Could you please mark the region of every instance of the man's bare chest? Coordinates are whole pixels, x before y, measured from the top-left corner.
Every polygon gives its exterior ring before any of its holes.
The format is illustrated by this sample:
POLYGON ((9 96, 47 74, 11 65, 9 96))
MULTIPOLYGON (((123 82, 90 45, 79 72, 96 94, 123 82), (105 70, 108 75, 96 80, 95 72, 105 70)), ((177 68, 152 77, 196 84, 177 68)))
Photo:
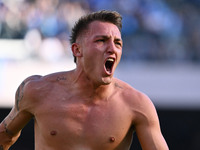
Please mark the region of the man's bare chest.
POLYGON ((59 100, 57 101, 51 101, 51 103, 47 103, 42 106, 40 106, 36 112, 35 116, 36 120, 36 129, 40 130, 42 135, 43 136, 48 139, 54 138, 56 142, 58 140, 66 143, 73 143, 73 140, 76 139, 77 143, 86 143, 90 140, 90 143, 96 143, 104 145, 117 144, 121 143, 128 133, 131 126, 131 115, 128 109, 123 103, 119 103, 112 99, 112 102, 104 102, 93 104, 83 103, 83 101, 70 100, 70 101, 59 100))

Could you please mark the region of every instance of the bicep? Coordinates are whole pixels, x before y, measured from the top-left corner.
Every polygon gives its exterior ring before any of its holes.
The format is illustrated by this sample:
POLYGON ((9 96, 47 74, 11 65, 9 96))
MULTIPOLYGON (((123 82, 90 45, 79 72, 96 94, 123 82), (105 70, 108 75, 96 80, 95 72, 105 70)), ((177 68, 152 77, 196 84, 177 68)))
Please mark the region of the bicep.
POLYGON ((26 92, 30 90, 26 87, 28 82, 37 78, 39 77, 37 76, 33 76, 26 79, 21 83, 16 92, 15 97, 15 104, 14 106, 8 115, 4 120, 3 122, 2 122, 5 127, 5 128, 9 135, 10 134, 14 135, 16 134, 29 122, 32 117, 32 115, 29 111, 30 102, 30 98, 26 92))
MULTIPOLYGON (((3 148, 4 148, 8 149, 18 138, 22 129, 30 120, 33 116, 30 112, 30 107, 31 109, 32 105, 30 102, 31 98, 30 95, 30 88, 28 88, 26 87, 29 81, 38 79, 41 76, 31 76, 23 81, 18 88, 16 92, 15 99, 15 105, 5 119, 1 122, 0 127, 0 149, 3 148), (28 95, 27 93, 28 90, 28 95)), ((28 86, 31 87, 31 85, 28 86)))
POLYGON ((161 132, 159 126, 158 128, 157 122, 154 126, 154 124, 145 124, 137 125, 136 130, 137 136, 143 149, 144 150, 168 150, 167 145, 163 136, 161 132))
POLYGON ((161 132, 160 127, 158 116, 155 108, 153 104, 147 96, 146 99, 142 105, 143 105, 142 109, 140 109, 137 113, 137 118, 135 121, 135 127, 138 138, 143 149, 144 150, 168 150, 168 147, 163 136, 161 132))
POLYGON ((32 88, 30 84, 31 81, 34 81, 41 78, 41 76, 37 75, 33 75, 35 76, 31 76, 24 80, 19 86, 16 92, 15 97, 15 109, 16 107, 17 111, 20 111, 22 107, 23 110, 25 105, 23 105, 31 102, 29 102, 31 98, 30 97, 31 94, 30 93, 31 90, 30 89, 32 88))

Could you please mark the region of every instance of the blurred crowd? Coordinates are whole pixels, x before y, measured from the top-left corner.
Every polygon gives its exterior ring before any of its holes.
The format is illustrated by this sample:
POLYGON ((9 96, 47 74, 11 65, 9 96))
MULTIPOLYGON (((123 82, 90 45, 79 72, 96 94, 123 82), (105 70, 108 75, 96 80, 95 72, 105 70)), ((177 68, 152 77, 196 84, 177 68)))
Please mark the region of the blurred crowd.
POLYGON ((98 0, 0 0, 0 39, 22 39, 27 50, 30 58, 38 58, 38 57, 52 61, 71 54, 69 41, 70 31, 76 20, 81 16, 89 12, 105 9, 118 11, 123 17, 123 27, 122 34, 124 42, 123 56, 122 60, 145 61, 185 61, 200 62, 200 8, 200 0, 178 0, 174 1, 166 0, 98 0))

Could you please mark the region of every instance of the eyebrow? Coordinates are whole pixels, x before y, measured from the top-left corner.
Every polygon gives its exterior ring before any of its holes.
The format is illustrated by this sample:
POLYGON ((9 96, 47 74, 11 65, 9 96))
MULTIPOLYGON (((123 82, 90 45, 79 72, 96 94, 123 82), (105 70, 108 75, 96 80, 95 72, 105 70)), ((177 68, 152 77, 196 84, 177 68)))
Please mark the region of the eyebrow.
MULTIPOLYGON (((110 36, 102 35, 98 35, 93 38, 101 38, 108 39, 112 37, 110 36)), ((122 39, 120 38, 116 38, 113 40, 122 42, 122 39)))

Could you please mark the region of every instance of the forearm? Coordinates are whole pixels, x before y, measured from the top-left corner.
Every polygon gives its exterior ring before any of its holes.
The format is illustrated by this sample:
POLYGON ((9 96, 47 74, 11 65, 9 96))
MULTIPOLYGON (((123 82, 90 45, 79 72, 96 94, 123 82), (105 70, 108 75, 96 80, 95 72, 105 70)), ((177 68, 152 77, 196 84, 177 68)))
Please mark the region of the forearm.
POLYGON ((7 128, 5 121, 3 121, 0 125, 0 150, 8 150, 17 140, 20 135, 20 132, 16 133, 18 134, 12 135, 7 128))

